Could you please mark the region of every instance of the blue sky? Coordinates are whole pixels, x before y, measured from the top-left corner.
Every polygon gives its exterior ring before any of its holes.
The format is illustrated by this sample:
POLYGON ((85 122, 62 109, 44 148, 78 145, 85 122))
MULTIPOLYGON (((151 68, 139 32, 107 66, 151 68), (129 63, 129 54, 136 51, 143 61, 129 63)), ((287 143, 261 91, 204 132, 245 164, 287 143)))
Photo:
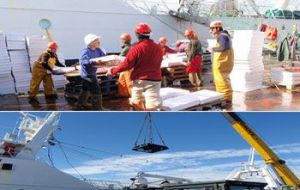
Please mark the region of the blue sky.
MULTIPOLYGON (((149 154, 130 151, 143 124, 145 113, 71 113, 65 112, 61 114, 60 130, 55 133, 55 137, 62 142, 74 144, 98 150, 96 151, 61 144, 73 166, 86 178, 108 179, 126 181, 140 171, 174 176, 191 178, 198 180, 213 178, 224 178, 234 169, 240 167, 242 162, 247 161, 250 146, 239 136, 220 113, 153 113, 154 124, 159 130, 165 142, 170 149, 161 153, 149 154)), ((242 118, 271 146, 277 151, 282 158, 288 161, 289 165, 299 176, 300 172, 300 128, 299 123, 300 113, 238 113, 242 118)), ((68 165, 60 149, 56 146, 51 148, 55 166, 63 171, 78 177, 77 173, 68 165)), ((20 114, 16 113, 2 113, 0 115, 0 138, 7 131, 13 128, 20 114)), ((42 150, 39 159, 48 161, 45 150, 42 150)), ((42 116, 46 113, 35 113, 37 115, 42 116)), ((256 162, 261 163, 259 155, 256 162)))

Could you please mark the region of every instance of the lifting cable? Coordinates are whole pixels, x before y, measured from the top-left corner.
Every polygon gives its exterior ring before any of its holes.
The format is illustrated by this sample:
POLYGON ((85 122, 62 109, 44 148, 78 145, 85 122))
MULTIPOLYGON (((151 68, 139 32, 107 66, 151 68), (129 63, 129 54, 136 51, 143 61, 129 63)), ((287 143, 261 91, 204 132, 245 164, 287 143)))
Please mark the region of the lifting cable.
POLYGON ((153 124, 152 117, 150 112, 148 112, 145 117, 145 119, 139 133, 138 137, 135 142, 134 146, 132 149, 132 150, 142 152, 153 153, 161 151, 167 150, 168 148, 165 143, 161 136, 157 127, 156 126, 154 127, 158 136, 160 139, 162 143, 162 145, 160 144, 155 144, 154 141, 153 124), (144 131, 145 128, 145 136, 142 144, 138 144, 138 142, 141 142, 140 138, 142 134, 144 131))
POLYGON ((164 146, 166 146, 166 145, 159 131, 154 122, 153 121, 153 125, 160 139, 164 146))
MULTIPOLYGON (((138 139, 139 141, 140 137, 144 130, 144 127, 142 127, 141 128, 139 132, 138 136, 135 142, 135 145, 139 144, 138 143, 138 139)), ((147 117, 146 116, 142 125, 142 126, 146 125, 145 124, 147 120, 147 117)), ((145 144, 145 141, 144 142, 145 144)))

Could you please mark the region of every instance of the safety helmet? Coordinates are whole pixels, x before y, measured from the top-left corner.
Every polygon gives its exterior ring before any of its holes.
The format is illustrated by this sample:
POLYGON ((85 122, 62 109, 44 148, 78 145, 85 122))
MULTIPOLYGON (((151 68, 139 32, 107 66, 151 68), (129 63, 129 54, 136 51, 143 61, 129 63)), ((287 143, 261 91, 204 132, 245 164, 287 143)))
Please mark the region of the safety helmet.
POLYGON ((210 28, 218 27, 219 28, 223 28, 222 22, 220 21, 212 21, 210 24, 210 28))
POLYGON ((190 38, 192 38, 194 35, 194 33, 192 29, 189 29, 185 30, 185 37, 190 38))
POLYGON ((159 43, 166 44, 167 44, 167 38, 166 37, 162 37, 159 39, 159 43))
POLYGON ((50 49, 58 49, 58 46, 56 42, 49 42, 47 47, 50 49))
POLYGON ((120 37, 120 39, 127 41, 131 41, 131 39, 132 39, 130 34, 128 33, 123 33, 120 37))
POLYGON ((142 34, 150 34, 152 31, 150 26, 146 23, 140 23, 136 26, 135 31, 135 33, 142 34))
POLYGON ((94 34, 89 34, 85 36, 84 39, 85 44, 88 46, 93 42, 97 40, 100 40, 100 37, 94 34))

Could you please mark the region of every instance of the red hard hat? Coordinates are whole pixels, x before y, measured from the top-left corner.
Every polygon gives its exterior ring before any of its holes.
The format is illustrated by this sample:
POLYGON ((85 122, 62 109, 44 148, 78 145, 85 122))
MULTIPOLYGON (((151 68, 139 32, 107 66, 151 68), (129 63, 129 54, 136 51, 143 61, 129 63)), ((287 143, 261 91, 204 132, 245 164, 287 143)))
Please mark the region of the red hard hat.
POLYGON ((127 41, 131 41, 131 39, 132 39, 130 34, 128 33, 123 33, 120 37, 121 39, 127 41))
POLYGON ((166 37, 162 37, 159 39, 159 43, 167 44, 167 38, 166 37))
POLYGON ((135 31, 135 33, 144 34, 148 34, 152 32, 151 28, 150 27, 147 23, 140 23, 136 26, 135 31))
POLYGON ((193 37, 194 33, 192 29, 188 29, 186 30, 185 31, 185 37, 189 38, 193 37))
POLYGON ((51 49, 58 49, 58 46, 56 42, 49 42, 48 44, 48 48, 51 49))

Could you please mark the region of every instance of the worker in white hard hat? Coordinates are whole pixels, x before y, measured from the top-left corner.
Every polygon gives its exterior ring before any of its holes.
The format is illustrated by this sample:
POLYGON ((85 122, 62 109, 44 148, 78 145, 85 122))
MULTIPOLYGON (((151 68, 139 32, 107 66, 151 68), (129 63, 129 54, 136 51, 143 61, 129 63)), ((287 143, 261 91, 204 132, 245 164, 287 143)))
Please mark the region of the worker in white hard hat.
POLYGON ((96 75, 97 68, 94 66, 102 64, 101 61, 91 61, 91 59, 100 57, 105 56, 105 54, 100 48, 100 37, 94 34, 89 34, 85 36, 84 41, 87 47, 82 50, 80 55, 79 62, 81 66, 80 73, 80 75, 82 79, 82 90, 79 96, 78 103, 78 108, 81 109, 85 109, 89 106, 87 106, 87 101, 90 93, 91 93, 92 107, 95 110, 104 110, 103 106, 102 105, 102 98, 101 89, 97 79, 97 73, 96 75))
POLYGON ((209 29, 212 36, 216 38, 217 40, 216 46, 212 49, 213 61, 213 73, 216 90, 216 91, 224 94, 224 98, 229 106, 232 102, 232 90, 230 82, 229 76, 233 68, 234 53, 233 50, 232 45, 231 38, 227 31, 223 31, 223 26, 221 21, 213 21, 210 25, 209 29))

